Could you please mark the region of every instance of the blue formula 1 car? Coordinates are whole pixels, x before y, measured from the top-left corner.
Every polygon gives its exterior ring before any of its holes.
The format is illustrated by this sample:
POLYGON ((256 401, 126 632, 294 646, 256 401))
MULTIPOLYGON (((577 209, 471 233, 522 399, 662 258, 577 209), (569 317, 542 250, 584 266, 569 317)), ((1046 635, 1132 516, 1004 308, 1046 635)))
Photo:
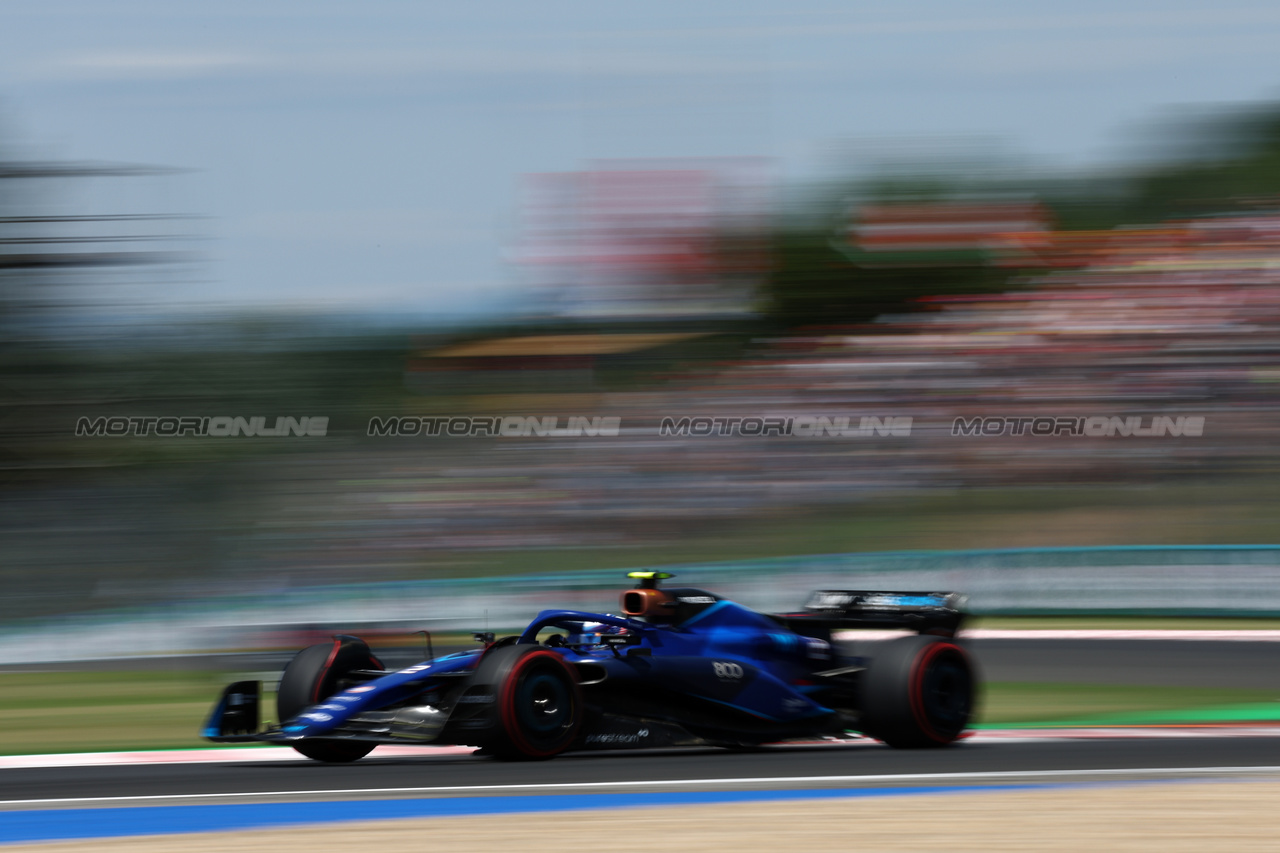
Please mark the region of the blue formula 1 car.
POLYGON ((862 733, 902 749, 952 744, 968 725, 978 677, 969 653, 953 640, 963 618, 961 595, 939 593, 826 590, 814 593, 802 613, 765 615, 699 589, 660 587, 668 573, 632 572, 639 586, 621 594, 623 616, 566 610, 543 610, 519 636, 476 635, 482 647, 433 659, 389 673, 362 639, 345 635, 299 652, 284 670, 276 696, 280 725, 260 731, 261 682, 241 681, 227 687, 205 726, 204 737, 215 742, 266 741, 289 745, 308 758, 344 763, 364 757, 379 744, 466 744, 503 759, 546 759, 568 750, 703 745, 741 747, 785 740, 862 733), (830 642, 833 629, 908 629, 901 637, 869 643, 871 654, 841 658, 830 642))

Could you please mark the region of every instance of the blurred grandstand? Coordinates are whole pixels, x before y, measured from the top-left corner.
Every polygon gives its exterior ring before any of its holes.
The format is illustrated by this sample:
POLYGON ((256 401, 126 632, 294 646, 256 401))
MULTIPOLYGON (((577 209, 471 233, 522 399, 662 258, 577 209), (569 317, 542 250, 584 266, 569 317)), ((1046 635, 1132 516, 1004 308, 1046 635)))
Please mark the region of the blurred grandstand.
MULTIPOLYGON (((1262 520, 1248 530, 1193 527, 1178 513, 1133 531, 1123 493, 1111 492, 1117 526, 1097 534, 1077 518, 1012 544, 1054 545, 1275 539, 1273 493, 1250 491, 1276 467, 1279 445, 1270 439, 1280 379, 1280 203, 1266 194, 1198 201, 1199 213, 1113 227, 1067 228, 1062 213, 1027 191, 861 201, 822 235, 812 259, 793 264, 752 169, 678 168, 652 163, 535 181, 546 195, 514 258, 535 269, 547 313, 532 322, 376 343, 297 335, 244 347, 245 336, 181 335, 181 345, 136 352, 119 340, 47 375, 63 383, 26 407, 43 431, 30 438, 23 482, 5 491, 0 536, 9 595, 0 606, 7 618, 218 594, 229 587, 270 598, 310 584, 539 571, 921 544, 923 525, 909 501, 934 495, 996 493, 993 514, 1024 509, 1026 489, 1057 490, 1055 507, 1072 507, 1069 488, 1149 487, 1203 483, 1262 505, 1262 520), (77 415, 128 405, 132 413, 330 416, 329 437, 312 443, 69 438, 77 415), (621 433, 607 438, 371 436, 364 426, 373 415, 471 415, 620 416, 621 433), (911 419, 910 435, 808 438, 767 435, 659 435, 663 417, 911 419), (954 435, 956 418, 1155 418, 1204 417, 1203 434, 1178 436, 954 435), (855 525, 864 517, 889 529, 882 538, 855 525), (824 523, 853 533, 822 539, 824 523), (787 302, 797 280, 814 288, 787 302)), ((1000 542, 964 540, 963 524, 922 541, 936 547, 1005 545, 1012 524, 999 529, 1000 542)))

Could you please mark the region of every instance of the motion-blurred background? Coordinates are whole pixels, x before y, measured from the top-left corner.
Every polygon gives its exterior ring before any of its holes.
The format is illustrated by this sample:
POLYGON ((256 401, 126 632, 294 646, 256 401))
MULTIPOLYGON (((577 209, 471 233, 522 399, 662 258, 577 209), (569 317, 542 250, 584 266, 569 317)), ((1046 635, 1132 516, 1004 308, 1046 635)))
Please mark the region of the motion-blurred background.
POLYGON ((838 3, 671 5, 623 11, 576 3, 514 4, 502 11, 398 4, 236 4, 185 10, 149 1, 102 5, 67 1, 13 6, 0 13, 0 652, 3 663, 290 644, 352 621, 393 627, 485 619, 483 578, 716 562, 743 576, 789 578, 761 606, 794 607, 814 574, 885 579, 860 552, 943 551, 911 558, 930 584, 982 585, 974 606, 989 612, 1274 613, 1275 550, 1219 547, 1276 543, 1280 317, 1280 11, 1265 3, 1111 5, 918 2, 862 11, 838 3), (373 417, 621 418, 618 435, 369 435, 373 417), (663 417, 912 419, 908 435, 870 428, 868 436, 660 435, 663 417), (166 435, 163 419, 328 418, 312 435, 166 435), (954 435, 956 418, 1093 418, 1111 434, 954 435), (1142 435, 1161 419, 1203 419, 1203 434, 1142 435), (106 433, 110 418, 153 419, 121 436, 106 433), (1126 546, 1210 546, 1144 557, 1126 546), (1124 593, 1081 598, 1105 579, 1124 593))

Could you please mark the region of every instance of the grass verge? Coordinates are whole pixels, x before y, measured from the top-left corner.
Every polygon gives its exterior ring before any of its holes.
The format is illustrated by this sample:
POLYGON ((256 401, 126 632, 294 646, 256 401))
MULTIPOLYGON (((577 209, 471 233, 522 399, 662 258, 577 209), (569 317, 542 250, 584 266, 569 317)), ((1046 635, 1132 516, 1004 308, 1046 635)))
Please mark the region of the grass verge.
POLYGON ((98 672, 0 673, 0 754, 23 754, 181 748, 209 746, 197 733, 226 678, 220 673, 193 671, 167 671, 163 672, 98 672))
POLYGON ((1270 690, 1111 685, 1068 683, 993 682, 985 685, 978 717, 979 727, 1123 725, 1280 720, 1280 695, 1270 690))

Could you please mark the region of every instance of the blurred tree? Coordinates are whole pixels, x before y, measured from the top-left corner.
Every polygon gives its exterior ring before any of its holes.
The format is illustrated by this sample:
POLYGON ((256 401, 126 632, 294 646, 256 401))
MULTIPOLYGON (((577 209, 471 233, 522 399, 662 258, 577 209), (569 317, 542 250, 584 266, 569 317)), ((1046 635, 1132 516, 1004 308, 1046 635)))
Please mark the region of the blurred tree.
POLYGON ((1143 221, 1203 215, 1249 208, 1264 204, 1273 208, 1280 204, 1280 105, 1269 104, 1224 117, 1204 125, 1186 128, 1186 136, 1197 138, 1198 144, 1188 146, 1184 160, 1138 173, 1133 181, 1134 195, 1132 204, 1120 214, 1143 221))
POLYGON ((926 296, 997 292, 1013 286, 1016 270, 977 264, 871 266, 857 264, 832 244, 830 233, 796 229, 783 232, 777 236, 775 267, 765 284, 766 310, 770 317, 784 326, 860 324, 871 322, 879 315, 914 310, 916 300, 926 296))
POLYGON ((1144 133, 1142 162, 1100 174, 1067 178, 1041 177, 1031 182, 1031 189, 1054 208, 1063 229, 1099 229, 1245 211, 1265 207, 1273 210, 1280 205, 1280 104, 1268 103, 1231 110, 1182 114, 1171 120, 1157 123, 1144 133))
POLYGON ((762 289, 763 310, 774 321, 784 326, 863 324, 882 314, 911 311, 920 297, 1000 291, 1012 286, 1020 270, 1010 266, 995 266, 987 253, 978 250, 881 252, 862 251, 850 240, 849 229, 856 207, 903 204, 926 207, 933 202, 940 206, 974 191, 964 177, 950 183, 936 173, 920 180, 906 173, 899 178, 879 177, 854 187, 846 197, 818 202, 827 208, 817 217, 811 210, 793 218, 773 237, 774 263, 762 289))
POLYGON ((762 311, 782 326, 866 323, 881 314, 913 310, 919 297, 1007 290, 1029 280, 1030 269, 993 265, 962 258, 949 262, 937 257, 886 261, 849 251, 842 235, 852 204, 934 201, 961 198, 1037 198, 1052 210, 1057 229, 1092 230, 1161 222, 1166 220, 1280 207, 1280 104, 1262 104, 1227 113, 1183 117, 1158 129, 1159 150, 1140 163, 1099 173, 1068 176, 1030 172, 1021 164, 980 164, 898 163, 886 172, 813 197, 774 234, 774 266, 761 291, 762 311))

